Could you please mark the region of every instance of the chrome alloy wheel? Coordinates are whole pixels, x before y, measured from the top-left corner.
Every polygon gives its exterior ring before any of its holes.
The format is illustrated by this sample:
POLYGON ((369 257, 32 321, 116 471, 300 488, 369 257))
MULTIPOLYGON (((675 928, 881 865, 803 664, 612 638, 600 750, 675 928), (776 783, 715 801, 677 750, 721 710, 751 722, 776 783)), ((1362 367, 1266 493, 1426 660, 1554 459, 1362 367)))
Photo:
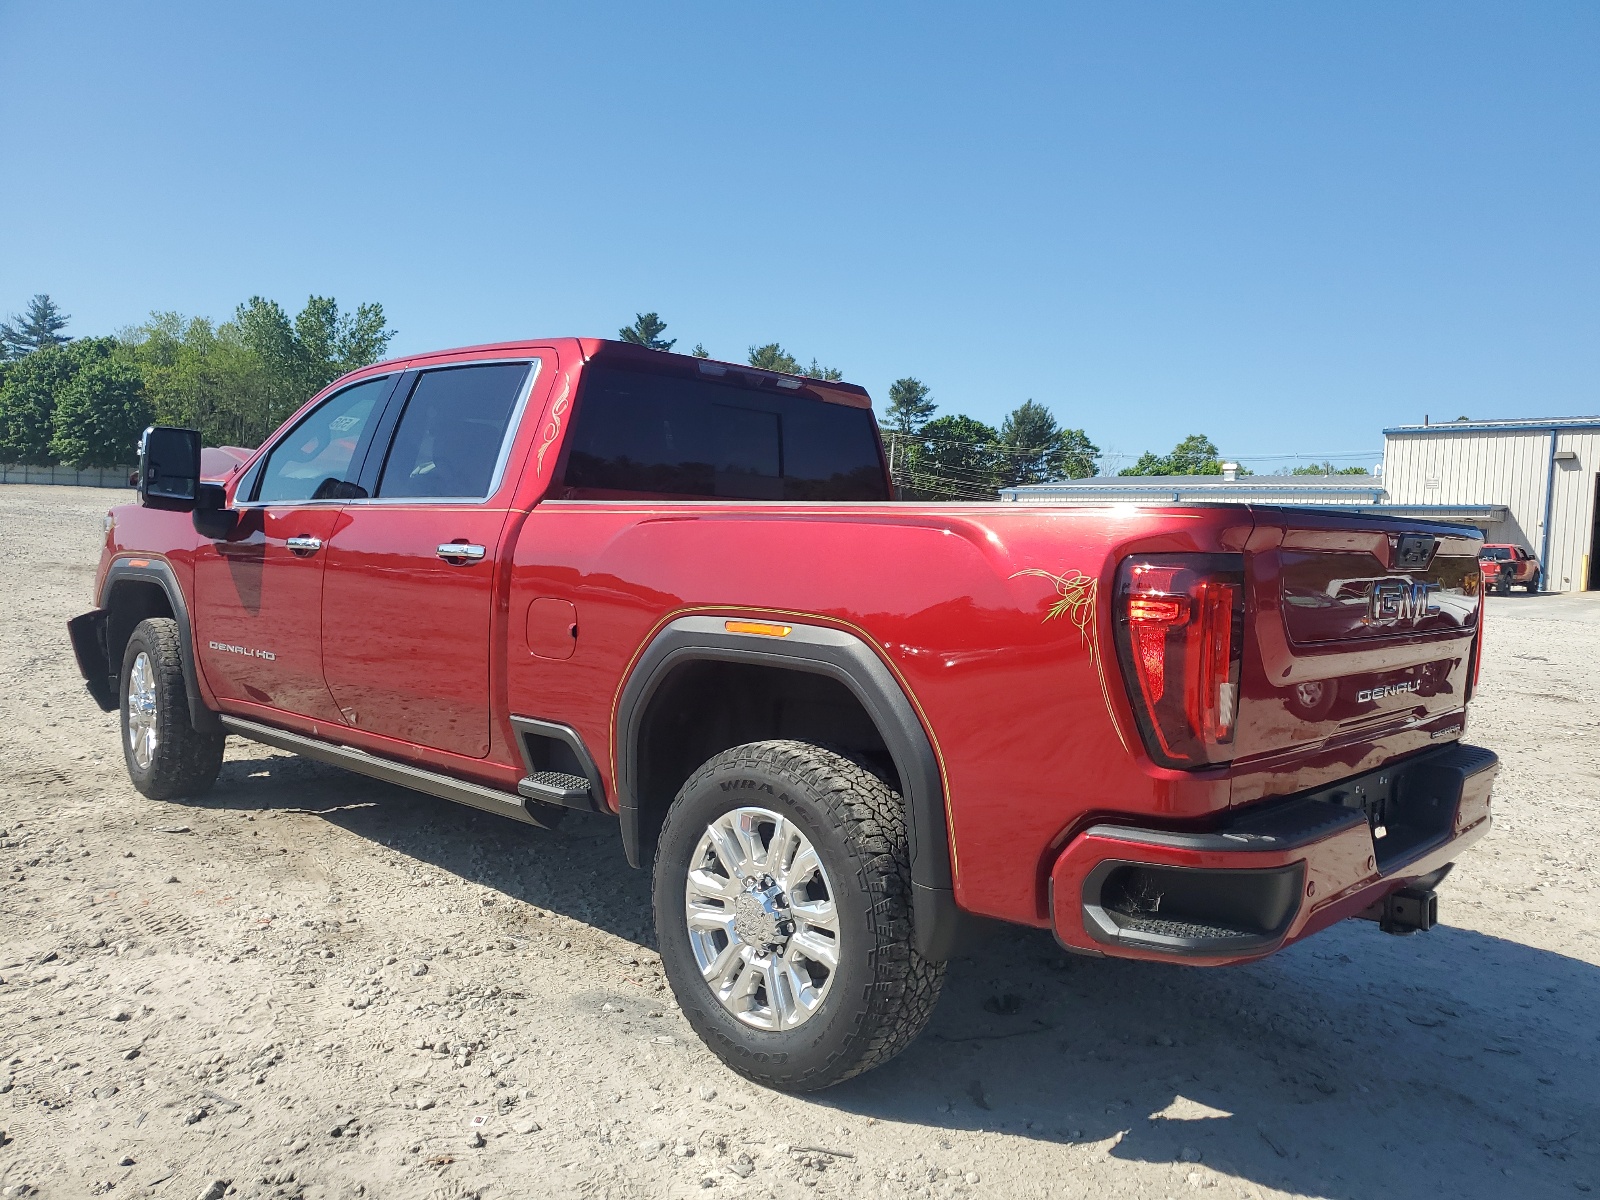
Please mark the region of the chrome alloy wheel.
POLYGON ((790 820, 762 808, 739 808, 720 816, 707 827, 695 849, 686 881, 685 914, 691 947, 701 974, 720 1003, 742 1023, 767 1032, 798 1028, 818 1010, 831 986, 841 954, 839 920, 833 888, 817 852, 803 832, 790 820))
POLYGON ((142 770, 149 769, 158 745, 158 722, 156 685, 152 664, 148 654, 141 651, 136 657, 130 669, 127 702, 127 734, 129 749, 136 764, 142 770))

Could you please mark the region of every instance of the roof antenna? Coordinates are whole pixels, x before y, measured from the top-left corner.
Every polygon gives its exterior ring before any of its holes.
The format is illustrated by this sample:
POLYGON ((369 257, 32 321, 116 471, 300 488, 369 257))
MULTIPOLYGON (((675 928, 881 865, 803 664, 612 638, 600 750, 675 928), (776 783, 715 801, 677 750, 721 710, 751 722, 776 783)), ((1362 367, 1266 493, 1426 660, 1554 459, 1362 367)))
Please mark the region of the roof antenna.
POLYGON ((1428 414, 1425 414, 1424 421, 1424 425, 1426 428, 1429 424, 1429 418, 1428 414))

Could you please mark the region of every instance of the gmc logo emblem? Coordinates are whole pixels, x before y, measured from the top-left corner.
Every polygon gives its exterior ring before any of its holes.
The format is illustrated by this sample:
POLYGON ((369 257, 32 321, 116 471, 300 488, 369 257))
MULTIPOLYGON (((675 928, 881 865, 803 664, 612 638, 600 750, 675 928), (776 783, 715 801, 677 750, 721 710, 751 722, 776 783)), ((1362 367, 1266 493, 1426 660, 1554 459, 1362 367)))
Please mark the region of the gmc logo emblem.
POLYGON ((1441 609, 1431 595, 1441 589, 1439 584, 1428 582, 1414 582, 1407 579, 1391 578, 1371 582, 1368 588, 1366 620, 1368 624, 1395 624, 1408 621, 1415 624, 1427 616, 1438 613, 1441 609))

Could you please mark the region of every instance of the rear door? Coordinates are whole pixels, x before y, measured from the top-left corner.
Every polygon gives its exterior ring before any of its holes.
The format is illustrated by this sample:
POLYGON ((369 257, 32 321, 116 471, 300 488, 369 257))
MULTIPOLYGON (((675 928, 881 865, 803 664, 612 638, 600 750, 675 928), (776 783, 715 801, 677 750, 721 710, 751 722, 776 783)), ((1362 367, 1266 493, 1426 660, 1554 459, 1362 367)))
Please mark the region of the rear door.
POLYGON ((320 617, 326 552, 347 493, 363 462, 381 412, 398 376, 392 374, 365 380, 334 393, 283 434, 241 482, 233 500, 241 515, 237 531, 227 539, 200 543, 195 562, 196 653, 212 690, 223 699, 262 705, 318 721, 340 720, 323 678, 320 617))
POLYGON ((494 585, 508 509, 493 501, 505 476, 511 440, 538 366, 538 359, 455 365, 409 374, 391 408, 399 414, 381 462, 370 475, 372 497, 346 504, 329 547, 322 600, 323 672, 342 719, 351 726, 425 747, 473 757, 485 757, 490 745, 490 642, 494 585))
POLYGON ((1254 638, 1247 646, 1237 747, 1241 759, 1319 745, 1354 744, 1408 728, 1439 737, 1459 732, 1471 676, 1482 589, 1477 553, 1481 543, 1474 531, 1396 519, 1260 509, 1247 560, 1254 638))

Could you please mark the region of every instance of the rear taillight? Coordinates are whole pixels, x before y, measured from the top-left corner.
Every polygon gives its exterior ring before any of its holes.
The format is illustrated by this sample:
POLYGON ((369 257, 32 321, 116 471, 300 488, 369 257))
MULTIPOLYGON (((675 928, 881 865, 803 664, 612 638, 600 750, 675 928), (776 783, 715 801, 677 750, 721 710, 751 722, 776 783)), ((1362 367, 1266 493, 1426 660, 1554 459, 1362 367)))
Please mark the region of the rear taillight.
POLYGON ((1242 558, 1228 555, 1141 555, 1125 560, 1118 573, 1114 616, 1121 666, 1147 750, 1156 761, 1168 766, 1191 767, 1229 760, 1237 718, 1244 618, 1244 578, 1242 558))

